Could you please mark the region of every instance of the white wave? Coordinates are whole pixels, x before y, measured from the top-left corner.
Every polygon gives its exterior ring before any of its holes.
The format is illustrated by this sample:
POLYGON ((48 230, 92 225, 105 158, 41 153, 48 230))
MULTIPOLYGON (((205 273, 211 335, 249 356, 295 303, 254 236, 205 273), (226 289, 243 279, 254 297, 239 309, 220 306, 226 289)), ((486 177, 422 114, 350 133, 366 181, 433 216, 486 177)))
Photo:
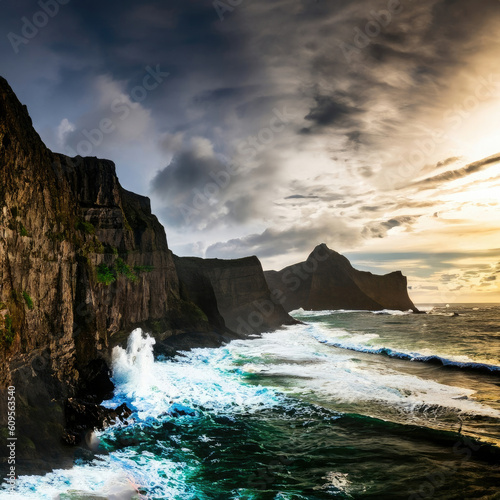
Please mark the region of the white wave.
POLYGON ((127 350, 118 347, 113 350, 113 380, 116 386, 114 398, 103 405, 110 407, 115 407, 122 403, 124 399, 137 410, 137 417, 142 420, 152 417, 168 414, 173 404, 181 404, 195 410, 217 413, 247 413, 278 405, 279 397, 273 390, 253 385, 243 384, 235 366, 228 366, 228 353, 225 348, 215 349, 206 348, 194 349, 168 361, 154 361, 152 350, 154 340, 139 329, 131 333, 127 350), (224 365, 230 369, 226 370, 220 369, 224 365))
POLYGON ((413 311, 409 310, 405 311, 398 310, 384 309, 376 311, 365 310, 361 309, 354 310, 350 309, 320 310, 319 311, 313 310, 304 310, 303 308, 299 308, 288 313, 292 316, 304 317, 317 317, 328 316, 336 314, 359 313, 369 313, 377 315, 386 315, 401 316, 406 315, 413 314, 413 311))
POLYGON ((435 309, 436 306, 431 304, 423 304, 421 305, 417 304, 416 307, 417 307, 419 311, 427 313, 430 312, 435 309))
POLYGON ((402 316, 406 315, 413 314, 413 311, 409 310, 405 311, 398 310, 384 309, 383 310, 377 311, 370 311, 373 313, 371 314, 382 315, 402 316))
POLYGON ((139 328, 132 331, 129 337, 126 350, 118 346, 113 349, 112 354, 112 378, 115 385, 119 386, 121 391, 130 397, 144 393, 154 383, 154 363, 153 346, 156 340, 148 335, 144 335, 142 330, 139 328))
MULTIPOLYGON (((240 367, 243 371, 251 373, 261 373, 267 377, 276 377, 293 380, 293 384, 284 382, 281 387, 283 391, 299 396, 315 395, 315 399, 337 403, 358 406, 356 410, 362 413, 374 408, 385 409, 396 409, 405 414, 431 408, 441 408, 443 413, 450 411, 500 418, 500 412, 470 399, 475 390, 442 384, 389 368, 385 362, 371 358, 355 359, 352 352, 332 349, 324 344, 319 344, 315 338, 321 333, 321 328, 316 325, 294 325, 280 331, 263 334, 261 339, 234 342, 228 345, 235 358, 251 358, 251 362, 240 367)), ((367 341, 378 338, 376 334, 360 334, 351 336, 351 342, 367 341)), ((337 328, 336 335, 349 337, 349 333, 337 328)))
POLYGON ((352 333, 342 329, 327 327, 317 324, 312 326, 313 330, 312 336, 320 342, 325 343, 334 347, 355 351, 362 353, 377 354, 383 354, 390 357, 413 361, 430 362, 438 362, 444 365, 479 370, 486 372, 500 372, 500 366, 487 361, 479 361, 462 354, 453 354, 449 352, 445 353, 438 350, 432 350, 425 348, 419 348, 418 352, 411 351, 398 347, 391 347, 386 344, 372 341, 380 339, 379 335, 373 334, 352 333))
MULTIPOLYGON (((20 476, 17 480, 14 492, 4 493, 5 498, 32 500, 46 500, 100 498, 111 500, 127 500, 148 498, 139 494, 140 489, 145 488, 150 491, 156 489, 162 492, 161 498, 179 498, 192 499, 196 498, 185 480, 186 476, 193 468, 183 463, 175 463, 165 459, 154 460, 151 453, 145 452, 139 454, 130 450, 115 452, 108 456, 102 456, 92 462, 82 465, 76 465, 72 468, 56 470, 43 476, 20 476)), ((3 493, 0 489, 0 499, 3 493)))
POLYGON ((305 310, 302 308, 298 308, 300 309, 293 310, 288 313, 292 316, 298 316, 319 317, 329 315, 330 315, 336 312, 333 310, 322 310, 318 311, 314 310, 305 310))
POLYGON ((291 311, 289 314, 293 316, 297 316, 318 317, 327 316, 335 314, 354 313, 368 313, 372 311, 359 309, 357 310, 333 309, 329 310, 304 310, 303 308, 299 308, 299 309, 291 311))

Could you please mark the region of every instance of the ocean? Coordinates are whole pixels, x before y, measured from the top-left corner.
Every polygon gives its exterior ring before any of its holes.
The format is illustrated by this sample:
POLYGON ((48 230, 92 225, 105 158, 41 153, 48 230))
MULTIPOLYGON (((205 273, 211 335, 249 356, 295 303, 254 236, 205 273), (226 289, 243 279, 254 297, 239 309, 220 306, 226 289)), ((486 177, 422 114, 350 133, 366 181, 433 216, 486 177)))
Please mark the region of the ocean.
POLYGON ((114 408, 125 401, 134 412, 128 425, 117 425, 87 437, 96 455, 79 457, 72 469, 54 471, 43 476, 19 477, 15 494, 0 491, 0 498, 47 499, 253 499, 257 500, 342 499, 500 499, 500 306, 492 304, 427 305, 421 315, 392 311, 294 311, 292 315, 302 323, 216 348, 192 349, 173 358, 153 359, 153 339, 139 329, 131 333, 127 350, 116 347, 113 353, 113 377, 116 387, 114 398, 104 404, 114 408))

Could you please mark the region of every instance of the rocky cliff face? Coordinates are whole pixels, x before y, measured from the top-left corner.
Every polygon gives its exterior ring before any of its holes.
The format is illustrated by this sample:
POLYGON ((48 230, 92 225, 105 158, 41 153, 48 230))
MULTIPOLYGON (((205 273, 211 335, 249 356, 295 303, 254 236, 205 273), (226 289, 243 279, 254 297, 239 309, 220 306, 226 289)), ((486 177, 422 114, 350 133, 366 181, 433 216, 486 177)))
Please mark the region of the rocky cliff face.
POLYGON ((33 129, 26 109, 22 107, 6 83, 2 81, 0 85, 0 165, 2 181, 0 187, 0 250, 1 254, 0 295, 4 339, 2 353, 5 358, 0 373, 1 386, 14 382, 15 374, 9 367, 18 356, 45 356, 52 369, 56 384, 60 379, 67 390, 68 381, 77 381, 89 362, 104 356, 114 337, 137 326, 147 325, 158 333, 184 328, 189 318, 194 318, 192 326, 203 330, 206 320, 198 309, 182 297, 172 255, 168 248, 164 230, 151 211, 148 199, 125 190, 119 185, 113 162, 91 158, 71 158, 49 152, 33 129))
POLYGON ((5 423, 5 388, 15 385, 18 405, 18 424, 22 430, 17 452, 20 458, 25 450, 36 456, 35 448, 47 447, 44 440, 62 430, 64 398, 80 394, 98 401, 112 390, 107 367, 110 346, 119 342, 135 327, 142 326, 155 333, 159 339, 184 331, 208 332, 214 329, 203 312, 181 291, 171 252, 168 248, 164 230, 150 210, 149 199, 124 190, 119 184, 113 162, 91 158, 70 158, 47 149, 34 129, 27 111, 19 102, 5 80, 0 80, 0 424, 5 423), (41 427, 33 430, 28 424, 39 420, 41 427))
POLYGON ((175 263, 180 281, 186 286, 189 295, 196 304, 203 310, 210 320, 220 325, 224 323, 226 327, 240 335, 255 334, 273 330, 282 325, 295 323, 271 293, 266 282, 260 261, 255 257, 250 257, 232 260, 210 259, 203 259, 191 257, 175 257, 175 263))
POLYGON ((418 311, 408 295, 406 277, 399 271, 382 276, 354 269, 347 258, 328 248, 324 243, 315 248, 306 261, 287 267, 280 271, 266 271, 265 276, 270 289, 281 302, 286 311, 302 308, 306 310, 323 310, 342 309, 365 310, 380 310, 385 309, 418 311))
MULTIPOLYGON (((59 442, 64 434, 66 442, 77 443, 82 436, 65 427, 71 421, 77 422, 72 428, 83 432, 88 414, 93 421, 112 418, 97 405, 113 391, 108 367, 111 347, 124 341, 134 328, 142 327, 155 336, 157 351, 170 354, 177 348, 217 345, 233 338, 272 329, 294 321, 271 296, 257 257, 232 261, 174 258, 167 244, 165 231, 151 211, 149 199, 127 191, 120 186, 113 162, 94 158, 70 158, 47 149, 34 129, 26 107, 21 105, 6 81, 0 77, 0 432, 5 432, 7 387, 15 386, 17 410, 17 473, 31 473, 62 464, 62 455, 67 455, 70 464, 74 455, 59 442)), ((3 452, 0 456, 0 471, 6 466, 3 452)))

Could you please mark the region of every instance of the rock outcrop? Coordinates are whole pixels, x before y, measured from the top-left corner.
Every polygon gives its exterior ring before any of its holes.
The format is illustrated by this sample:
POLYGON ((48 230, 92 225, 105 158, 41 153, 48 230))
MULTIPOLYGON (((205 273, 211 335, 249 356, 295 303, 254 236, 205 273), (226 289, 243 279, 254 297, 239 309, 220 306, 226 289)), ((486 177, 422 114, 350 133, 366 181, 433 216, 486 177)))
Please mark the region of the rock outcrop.
POLYGON ((224 326, 241 335, 255 334, 274 330, 282 325, 293 324, 297 322, 287 314, 280 303, 272 296, 265 279, 261 264, 257 257, 253 256, 244 258, 231 260, 213 259, 204 259, 192 257, 175 257, 174 260, 180 282, 186 287, 190 298, 204 311, 210 321, 220 326, 224 326))
POLYGON ((265 271, 266 279, 275 299, 280 301, 286 311, 290 311, 301 308, 308 310, 331 310, 340 309, 363 310, 380 310, 385 309, 418 311, 408 295, 406 277, 399 271, 383 275, 376 275, 354 269, 347 258, 328 248, 324 243, 316 247, 305 262, 286 267, 280 271, 265 271))

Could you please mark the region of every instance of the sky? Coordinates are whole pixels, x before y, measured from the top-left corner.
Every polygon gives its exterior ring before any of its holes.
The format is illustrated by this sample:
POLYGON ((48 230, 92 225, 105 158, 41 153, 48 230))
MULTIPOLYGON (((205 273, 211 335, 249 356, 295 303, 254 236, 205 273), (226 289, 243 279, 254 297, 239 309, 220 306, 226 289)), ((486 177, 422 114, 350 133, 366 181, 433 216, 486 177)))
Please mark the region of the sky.
POLYGON ((177 255, 229 258, 258 255, 265 269, 278 269, 305 259, 319 242, 346 255, 357 268, 381 274, 400 269, 407 277, 414 302, 498 302, 500 298, 500 139, 500 0, 437 0, 119 0, 15 0, 0 0, 0 71, 29 110, 35 127, 49 148, 69 155, 96 156, 114 160, 122 186, 151 198, 153 210, 166 229, 169 246, 177 255))

